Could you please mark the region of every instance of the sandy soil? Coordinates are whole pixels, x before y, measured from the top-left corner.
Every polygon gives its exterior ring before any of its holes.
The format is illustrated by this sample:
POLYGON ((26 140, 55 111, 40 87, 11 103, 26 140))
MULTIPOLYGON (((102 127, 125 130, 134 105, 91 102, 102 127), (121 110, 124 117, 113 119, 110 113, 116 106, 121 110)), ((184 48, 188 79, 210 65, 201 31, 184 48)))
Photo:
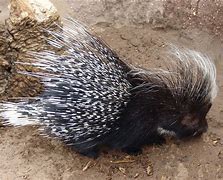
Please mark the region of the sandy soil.
MULTIPOLYGON (((200 138, 177 144, 169 141, 166 145, 145 147, 142 154, 137 156, 128 156, 122 152, 114 151, 104 151, 99 158, 94 160, 82 156, 55 140, 42 137, 38 134, 37 128, 33 127, 12 128, 4 127, 0 127, 0 180, 40 179, 59 180, 92 179, 105 179, 109 180, 114 179, 136 179, 185 180, 205 179, 210 180, 214 179, 218 180, 223 179, 223 78, 222 74, 223 68, 223 44, 220 37, 203 30, 200 30, 193 26, 181 29, 179 28, 175 29, 167 27, 163 28, 153 28, 149 25, 145 25, 141 27, 131 26, 122 26, 117 28, 106 23, 98 23, 92 26, 93 31, 102 38, 126 61, 138 66, 149 67, 162 63, 162 53, 166 44, 171 43, 184 46, 201 51, 212 57, 217 66, 218 74, 217 81, 219 88, 219 92, 212 108, 208 115, 209 125, 209 130, 200 138), (126 162, 118 162, 122 160, 126 162)), ((2 20, 5 15, 6 1, 1 0, 0 5, 0 16, 2 20)), ((57 5, 61 4, 61 1, 57 1, 57 5)))

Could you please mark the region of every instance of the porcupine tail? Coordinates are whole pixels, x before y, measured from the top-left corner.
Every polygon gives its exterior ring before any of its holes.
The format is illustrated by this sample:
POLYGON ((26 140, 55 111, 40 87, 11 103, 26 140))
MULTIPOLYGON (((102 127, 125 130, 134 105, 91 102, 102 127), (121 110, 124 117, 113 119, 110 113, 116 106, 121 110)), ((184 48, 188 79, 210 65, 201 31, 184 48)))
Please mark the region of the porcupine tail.
POLYGON ((39 107, 33 103, 28 102, 30 101, 20 100, 20 102, 1 102, 0 105, 0 115, 2 119, 2 124, 6 126, 18 126, 35 125, 39 124, 38 118, 38 114, 40 114, 41 110, 40 111, 41 107, 39 107))

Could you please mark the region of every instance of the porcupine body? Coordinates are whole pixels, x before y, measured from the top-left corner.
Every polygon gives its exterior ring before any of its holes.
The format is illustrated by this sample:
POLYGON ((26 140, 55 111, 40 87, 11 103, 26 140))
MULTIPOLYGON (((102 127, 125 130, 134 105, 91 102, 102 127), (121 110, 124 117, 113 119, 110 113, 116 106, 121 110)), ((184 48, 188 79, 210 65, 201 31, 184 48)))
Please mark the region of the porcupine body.
MULTIPOLYGON (((80 153, 90 156, 97 156, 98 150, 101 145, 106 145, 112 148, 122 149, 128 152, 138 152, 144 144, 161 143, 164 141, 163 135, 170 135, 179 138, 198 135, 206 131, 207 127, 206 115, 210 108, 213 100, 217 92, 215 66, 208 58, 197 52, 189 50, 182 50, 172 47, 172 56, 168 59, 167 70, 159 69, 139 69, 128 65, 119 59, 119 57, 104 43, 96 37, 92 35, 81 25, 73 20, 68 19, 68 24, 61 28, 61 32, 48 32, 54 37, 53 40, 49 40, 49 44, 59 49, 65 49, 64 53, 59 55, 51 51, 46 51, 39 53, 32 53, 32 59, 33 63, 27 64, 39 68, 41 72, 18 72, 31 76, 39 77, 44 84, 45 88, 43 93, 38 97, 27 100, 22 100, 15 102, 2 102, 0 105, 0 114, 4 120, 4 124, 19 126, 36 124, 41 126, 40 130, 43 134, 56 137, 60 139, 65 143, 73 147, 80 153)), ((21 62, 16 62, 19 64, 25 64, 21 62)))

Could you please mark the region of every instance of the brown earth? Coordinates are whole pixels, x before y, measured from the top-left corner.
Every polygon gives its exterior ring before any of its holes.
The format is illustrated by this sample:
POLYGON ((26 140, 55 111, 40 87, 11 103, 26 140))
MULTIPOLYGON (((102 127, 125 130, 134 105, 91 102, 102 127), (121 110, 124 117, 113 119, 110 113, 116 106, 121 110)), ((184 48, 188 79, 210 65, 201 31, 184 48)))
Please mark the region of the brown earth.
MULTIPOLYGON (((153 24, 146 23, 138 27, 133 24, 117 26, 117 24, 95 22, 92 26, 93 31, 104 40, 124 59, 128 62, 138 66, 147 67, 154 66, 154 64, 162 64, 163 52, 167 44, 171 43, 197 50, 209 55, 216 63, 218 74, 217 81, 219 88, 219 92, 212 108, 208 115, 209 129, 201 138, 195 139, 177 144, 169 141, 166 145, 145 147, 142 154, 137 156, 130 156, 118 151, 109 151, 103 152, 99 158, 94 160, 82 156, 68 148, 58 141, 41 137, 35 127, 24 127, 18 128, 0 127, 0 180, 41 179, 53 180, 98 179, 136 179, 185 180, 205 179, 210 180, 218 180, 223 179, 223 78, 222 74, 223 70, 223 48, 222 37, 217 28, 215 32, 215 26, 222 23, 199 25, 196 28, 196 23, 190 26, 187 20, 187 13, 182 21, 189 27, 181 26, 172 26, 168 25, 158 27, 153 24)), ((2 21, 7 15, 6 9, 7 1, 1 0, 0 5, 0 17, 2 21)), ((62 8, 64 1, 54 0, 55 4, 63 14, 68 11, 62 8)), ((217 19, 222 21, 223 17, 217 19)), ((70 7, 67 3, 65 7, 70 7)), ((92 21, 96 20, 92 16, 92 21)))

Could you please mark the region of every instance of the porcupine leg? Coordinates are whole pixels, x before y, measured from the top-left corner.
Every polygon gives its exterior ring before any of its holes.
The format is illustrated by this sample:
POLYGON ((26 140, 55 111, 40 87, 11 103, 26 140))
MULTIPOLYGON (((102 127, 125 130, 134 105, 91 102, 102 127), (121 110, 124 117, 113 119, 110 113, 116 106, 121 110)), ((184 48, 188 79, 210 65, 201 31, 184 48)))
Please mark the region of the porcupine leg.
MULTIPOLYGON (((165 138, 159 135, 154 134, 154 135, 149 136, 145 142, 141 144, 146 145, 150 145, 154 144, 157 145, 161 145, 165 143, 166 142, 165 138)), ((142 153, 142 151, 141 146, 136 147, 134 146, 130 146, 123 148, 122 151, 130 155, 138 155, 142 153)))
POLYGON ((95 158, 99 157, 99 149, 94 147, 94 148, 81 151, 79 151, 79 153, 90 158, 97 159, 95 158))
POLYGON ((145 144, 148 145, 153 145, 151 144, 157 145, 161 145, 165 143, 166 143, 166 142, 165 138, 159 135, 155 134, 150 136, 149 137, 145 144))
POLYGON ((125 147, 127 148, 123 148, 122 151, 130 155, 138 155, 142 153, 142 149, 139 147, 125 147))

